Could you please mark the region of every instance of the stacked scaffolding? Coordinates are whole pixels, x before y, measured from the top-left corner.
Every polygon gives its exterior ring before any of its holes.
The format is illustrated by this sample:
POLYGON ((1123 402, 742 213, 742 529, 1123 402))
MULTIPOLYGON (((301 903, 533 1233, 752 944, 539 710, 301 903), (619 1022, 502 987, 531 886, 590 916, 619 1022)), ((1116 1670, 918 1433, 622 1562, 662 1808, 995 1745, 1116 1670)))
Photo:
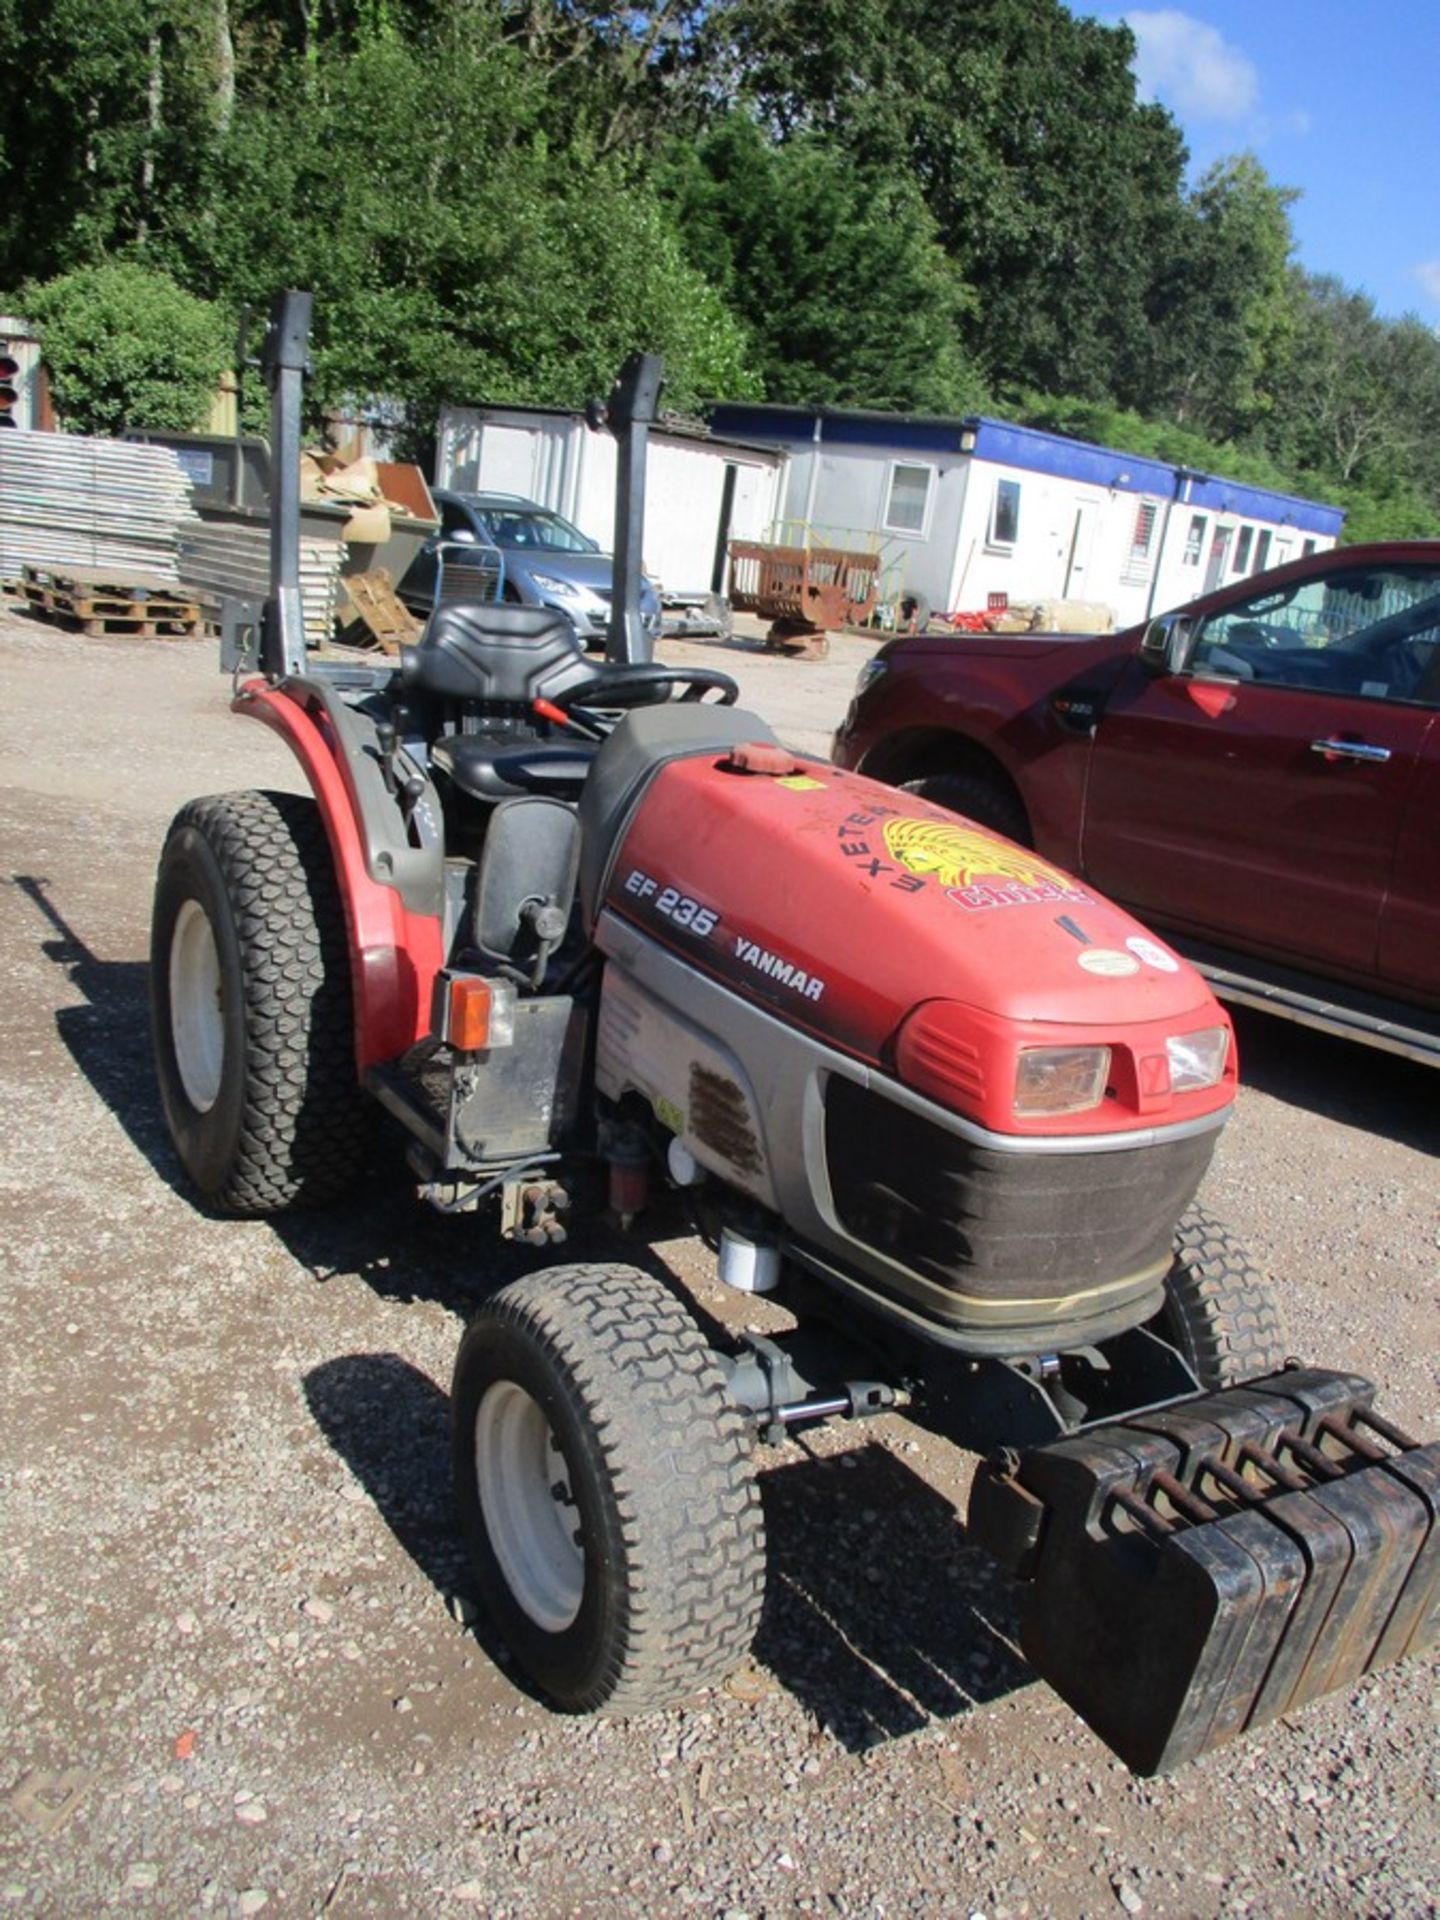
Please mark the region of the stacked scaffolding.
MULTIPOLYGON (((180 573, 188 586, 196 592, 212 619, 218 622, 222 600, 235 599, 259 609, 270 591, 269 523, 206 519, 186 526, 181 539, 180 573)), ((313 647, 329 642, 333 633, 338 584, 346 548, 337 536, 302 537, 300 544, 301 591, 306 640, 313 647)))
POLYGON ((26 566, 63 574, 79 569, 114 580, 138 577, 171 585, 180 582, 179 545, 182 531, 198 525, 189 484, 172 449, 163 447, 21 429, 0 434, 0 581, 18 583, 26 566))

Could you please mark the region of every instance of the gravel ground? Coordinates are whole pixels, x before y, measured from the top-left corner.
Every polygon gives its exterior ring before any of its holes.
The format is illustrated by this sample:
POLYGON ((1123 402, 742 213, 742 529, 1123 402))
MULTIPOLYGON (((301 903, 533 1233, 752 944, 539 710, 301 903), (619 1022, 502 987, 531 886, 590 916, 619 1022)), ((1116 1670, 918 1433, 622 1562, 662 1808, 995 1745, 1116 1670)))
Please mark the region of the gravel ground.
MULTIPOLYGON (((956 1517, 969 1462, 897 1417, 767 1455, 762 1481, 773 1550, 767 1610, 752 1664, 726 1689, 666 1715, 624 1723, 554 1718, 518 1685, 473 1613, 447 1504, 446 1387, 460 1325, 480 1294, 522 1268, 474 1225, 426 1212, 384 1167, 350 1208, 300 1221, 256 1225, 205 1218, 184 1191, 160 1121, 145 1037, 144 962, 150 881, 167 818, 192 793, 297 781, 279 743, 228 716, 208 645, 73 638, 12 614, 0 616, 3 1015, 0 1083, 8 1119, 0 1168, 9 1336, 0 1355, 0 1903, 22 1913, 649 1915, 1279 1915, 1434 1915, 1440 1878, 1435 1664, 1412 1662, 1160 1782, 1137 1783, 1015 1658, 1013 1589, 967 1544, 956 1517)), ((1204 1193, 1281 1281, 1295 1346, 1311 1359, 1376 1374, 1396 1419, 1438 1431, 1436 1279, 1440 1266, 1433 1075, 1255 1017, 1240 1028, 1248 1082, 1204 1193)), ((667 645, 667 655, 729 665, 789 739, 822 750, 867 646, 845 640, 822 665, 780 662, 742 643, 667 645)), ((715 1311, 722 1306, 704 1251, 683 1236, 609 1243, 598 1234, 573 1255, 632 1259, 677 1276, 715 1311)))

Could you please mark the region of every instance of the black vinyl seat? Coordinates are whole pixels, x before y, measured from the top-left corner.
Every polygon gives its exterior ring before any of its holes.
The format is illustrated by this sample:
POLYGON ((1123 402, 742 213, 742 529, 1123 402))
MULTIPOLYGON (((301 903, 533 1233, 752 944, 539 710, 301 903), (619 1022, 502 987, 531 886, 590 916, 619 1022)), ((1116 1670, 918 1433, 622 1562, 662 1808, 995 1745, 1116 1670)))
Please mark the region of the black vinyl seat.
MULTIPOLYGON (((742 718, 732 708, 668 701, 677 673, 663 664, 590 662, 568 619, 552 610, 501 604, 454 604, 437 607, 416 645, 401 649, 401 678, 404 688, 441 708, 430 750, 432 763, 457 791, 488 804, 529 794, 576 802, 586 789, 599 741, 533 739, 535 701, 564 702, 568 697, 605 713, 634 709, 619 732, 630 745, 617 748, 606 740, 607 792, 630 779, 632 758, 637 752, 648 767, 677 754, 771 735, 754 717, 742 718)), ((727 676, 698 670, 688 679, 734 691, 727 676)))
POLYGON ((595 744, 526 742, 474 733, 448 733, 435 740, 431 748, 431 763, 449 778, 460 792, 484 801, 499 801, 531 793, 573 802, 579 798, 596 751, 595 744))
POLYGON ((528 708, 537 697, 553 698, 592 676, 584 651, 569 619, 551 609, 500 604, 453 603, 436 608, 416 645, 401 649, 401 678, 405 688, 444 700, 486 706, 528 708))
POLYGON ((488 803, 535 794, 574 802, 580 795, 595 748, 587 742, 544 742, 526 738, 525 718, 536 698, 553 698, 586 681, 593 673, 571 623, 553 610, 493 603, 448 603, 436 608, 416 645, 402 650, 402 681, 407 690, 466 712, 462 730, 441 732, 430 747, 432 764, 463 794, 488 803))

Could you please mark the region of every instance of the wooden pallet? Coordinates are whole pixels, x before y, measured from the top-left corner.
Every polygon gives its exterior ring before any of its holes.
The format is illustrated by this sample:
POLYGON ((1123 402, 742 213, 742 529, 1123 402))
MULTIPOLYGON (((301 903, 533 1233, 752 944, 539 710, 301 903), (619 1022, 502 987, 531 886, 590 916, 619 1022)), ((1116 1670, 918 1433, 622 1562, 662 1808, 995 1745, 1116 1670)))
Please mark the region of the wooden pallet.
POLYGON ((421 623, 398 598, 389 570, 379 567, 365 573, 341 577, 340 587, 352 617, 343 630, 348 641, 355 627, 369 633, 385 653, 397 654, 402 644, 413 643, 419 635, 421 623))
POLYGON ((118 634, 140 637, 194 637, 202 631, 205 614, 195 599, 173 584, 140 577, 124 578, 75 570, 64 573, 28 566, 23 571, 21 591, 33 614, 51 623, 92 636, 118 634))

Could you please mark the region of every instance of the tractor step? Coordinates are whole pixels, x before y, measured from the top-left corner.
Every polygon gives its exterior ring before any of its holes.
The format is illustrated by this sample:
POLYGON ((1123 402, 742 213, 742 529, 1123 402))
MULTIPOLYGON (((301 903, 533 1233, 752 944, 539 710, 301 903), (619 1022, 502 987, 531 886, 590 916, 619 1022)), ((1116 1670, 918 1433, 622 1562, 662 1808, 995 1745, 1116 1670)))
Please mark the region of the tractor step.
POLYGON ((1435 1641, 1440 1624, 1440 1445, 1414 1442, 1373 1410, 1374 1386, 1359 1376, 1296 1367, 1247 1385, 1206 1394, 987 1464, 978 1472, 967 1524, 972 1538, 1029 1581, 1020 1642, 1027 1659, 1136 1774, 1163 1772, 1435 1641))

